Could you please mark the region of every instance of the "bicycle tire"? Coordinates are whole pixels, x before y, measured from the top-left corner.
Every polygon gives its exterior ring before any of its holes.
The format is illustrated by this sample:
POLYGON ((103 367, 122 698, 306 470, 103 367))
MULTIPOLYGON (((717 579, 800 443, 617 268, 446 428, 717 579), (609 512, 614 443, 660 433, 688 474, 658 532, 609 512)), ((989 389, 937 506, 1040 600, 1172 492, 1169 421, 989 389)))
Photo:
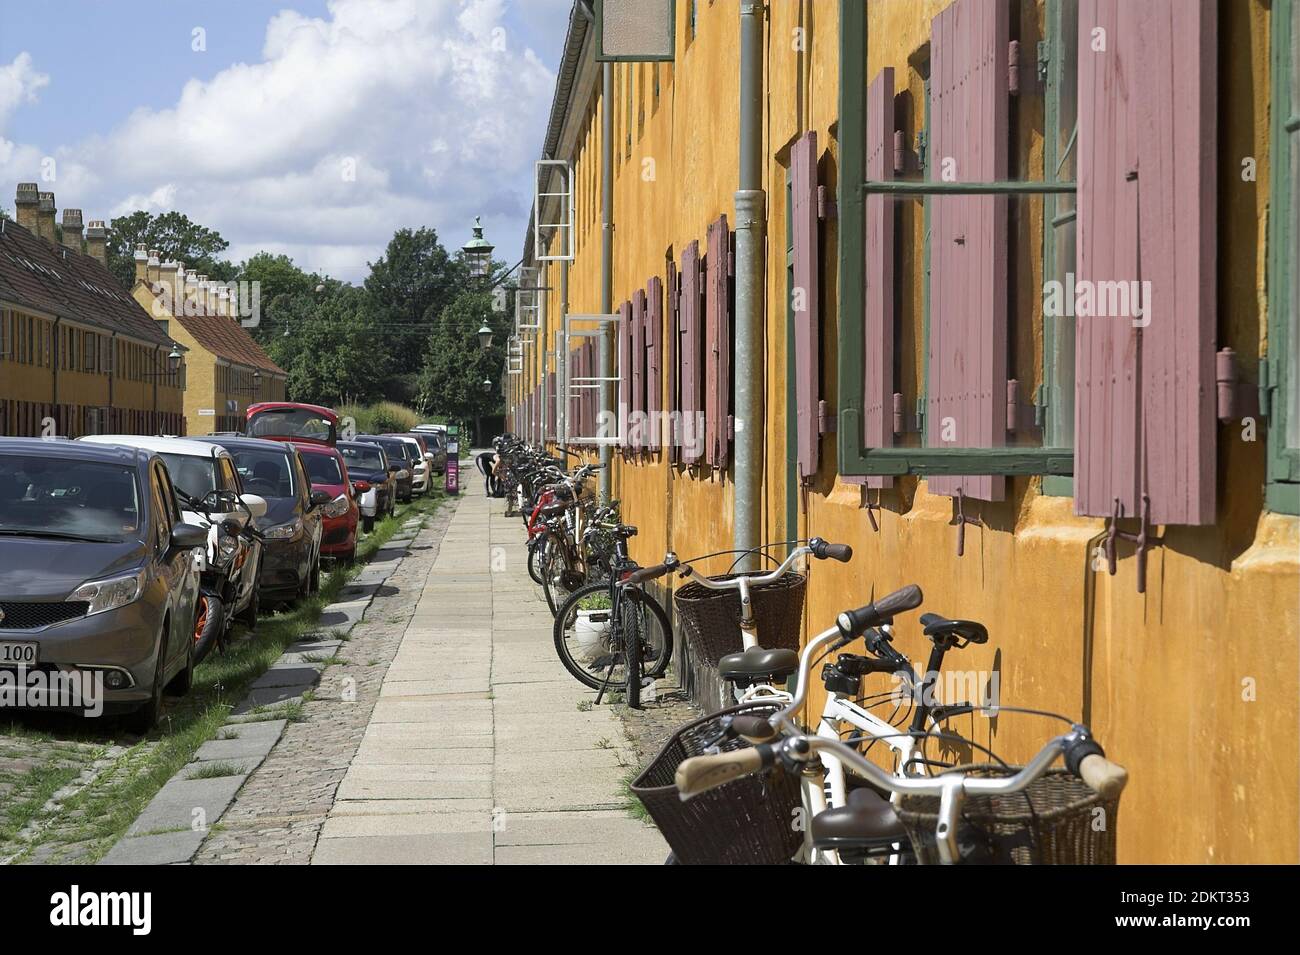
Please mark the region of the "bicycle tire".
POLYGON ((530 543, 528 550, 528 556, 527 567, 530 578, 539 586, 543 585, 543 580, 541 567, 543 540, 536 543, 530 543))
MULTIPOLYGON (((566 620, 576 604, 584 598, 597 594, 607 594, 608 582, 597 582, 588 584, 572 592, 556 613, 553 634, 556 652, 565 668, 580 682, 593 689, 600 689, 604 683, 603 676, 588 670, 572 657, 566 639, 566 620)), ((642 674, 656 677, 662 675, 672 657, 673 641, 671 626, 666 613, 660 604, 649 595, 638 589, 630 589, 623 595, 649 608, 663 636, 664 649, 652 670, 642 674)))
MULTIPOLYGON (((640 697, 642 676, 641 665, 641 640, 639 629, 637 633, 628 634, 624 625, 620 622, 620 627, 623 631, 624 662, 625 670, 625 704, 632 709, 639 709, 641 705, 640 697)), ((625 590, 620 599, 620 612, 627 606, 622 603, 630 598, 631 590, 625 590)))
POLYGON ((563 577, 575 573, 572 555, 568 546, 558 534, 551 532, 542 546, 548 549, 549 556, 544 556, 541 565, 543 581, 542 585, 548 606, 553 615, 557 614, 559 608, 576 588, 570 589, 564 585, 563 577), (562 561, 562 566, 556 567, 556 560, 562 561))

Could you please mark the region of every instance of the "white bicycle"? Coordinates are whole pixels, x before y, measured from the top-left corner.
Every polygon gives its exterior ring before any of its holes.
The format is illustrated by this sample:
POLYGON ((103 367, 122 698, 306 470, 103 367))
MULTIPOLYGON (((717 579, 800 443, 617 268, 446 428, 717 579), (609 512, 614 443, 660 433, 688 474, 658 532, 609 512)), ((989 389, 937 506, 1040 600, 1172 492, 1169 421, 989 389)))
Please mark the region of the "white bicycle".
MULTIPOLYGON (((985 643, 988 635, 981 624, 927 615, 921 619, 934 646, 925 675, 918 675, 908 660, 891 647, 893 614, 918 607, 923 595, 914 585, 871 607, 881 620, 864 634, 871 657, 842 654, 822 670, 827 697, 815 732, 824 739, 843 740, 870 747, 880 744, 890 750, 895 774, 905 776, 925 772, 931 763, 917 753, 923 736, 937 728, 934 689, 946 651, 973 643, 985 643), (871 672, 895 675, 894 691, 878 695, 896 701, 896 713, 903 700, 913 700, 911 727, 906 731, 862 705, 861 680, 871 672)), ((711 590, 736 590, 740 596, 740 633, 743 650, 720 658, 719 677, 732 685, 737 704, 790 710, 802 708, 807 686, 792 694, 783 684, 800 668, 801 656, 792 649, 763 649, 751 597, 751 589, 779 580, 805 556, 847 562, 852 556, 851 547, 814 538, 794 549, 774 571, 716 579, 705 577, 670 552, 663 563, 632 574, 632 581, 651 580, 673 571, 711 590)), ((845 771, 843 762, 828 754, 823 759, 824 775, 802 778, 804 818, 818 821, 819 837, 806 840, 804 861, 820 864, 841 864, 847 857, 856 862, 880 859, 896 864, 906 860, 907 836, 884 796, 845 771), (841 832, 846 818, 871 814, 879 823, 868 837, 841 832)), ((805 669, 847 643, 838 625, 807 644, 802 659, 805 669)), ((939 709, 941 718, 969 710, 970 706, 939 709)), ((732 720, 743 728, 751 718, 740 714, 732 720)))

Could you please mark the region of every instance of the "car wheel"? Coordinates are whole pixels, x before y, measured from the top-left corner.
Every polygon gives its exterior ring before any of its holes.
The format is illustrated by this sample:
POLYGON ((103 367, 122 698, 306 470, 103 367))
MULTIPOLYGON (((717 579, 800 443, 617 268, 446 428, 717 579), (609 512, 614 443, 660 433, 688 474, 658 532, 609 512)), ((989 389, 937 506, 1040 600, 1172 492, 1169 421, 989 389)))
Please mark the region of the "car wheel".
POLYGON ((318 554, 315 560, 310 575, 310 594, 316 594, 320 592, 320 584, 321 572, 320 563, 321 559, 318 554))
POLYGON ((129 732, 142 736, 148 734, 157 723, 161 713, 162 706, 164 667, 170 624, 170 618, 164 621, 160 642, 154 676, 152 682, 150 699, 137 709, 126 716, 124 723, 129 732))
POLYGON ((182 696, 188 693, 193 686, 196 661, 196 654, 195 645, 192 640, 187 652, 186 665, 172 680, 165 689, 168 694, 174 696, 182 696))

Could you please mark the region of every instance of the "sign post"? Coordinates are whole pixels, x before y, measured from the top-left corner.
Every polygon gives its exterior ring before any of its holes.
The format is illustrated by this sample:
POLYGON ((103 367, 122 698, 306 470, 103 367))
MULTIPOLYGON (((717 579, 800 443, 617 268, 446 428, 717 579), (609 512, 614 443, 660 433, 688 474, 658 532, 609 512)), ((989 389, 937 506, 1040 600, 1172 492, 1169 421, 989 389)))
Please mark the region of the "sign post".
POLYGON ((458 435, 459 429, 457 425, 452 424, 447 427, 447 457, 444 478, 444 489, 447 494, 459 494, 459 444, 458 435))

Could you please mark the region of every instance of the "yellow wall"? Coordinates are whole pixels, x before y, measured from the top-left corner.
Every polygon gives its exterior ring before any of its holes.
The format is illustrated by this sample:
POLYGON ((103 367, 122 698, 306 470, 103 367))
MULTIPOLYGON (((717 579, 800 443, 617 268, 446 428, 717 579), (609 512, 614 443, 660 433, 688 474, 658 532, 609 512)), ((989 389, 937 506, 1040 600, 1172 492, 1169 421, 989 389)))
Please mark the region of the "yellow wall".
MULTIPOLYGON (((860 488, 836 481, 834 436, 823 438, 820 475, 799 497, 799 532, 852 544, 852 564, 819 563, 812 571, 805 622, 814 632, 830 625, 836 612, 913 581, 923 586, 928 610, 986 622, 991 642, 950 657, 949 666, 999 674, 1004 704, 1045 708, 1089 721, 1113 758, 1128 765, 1133 776, 1121 811, 1120 856, 1124 862, 1294 862, 1300 854, 1300 757, 1296 729, 1300 716, 1300 521, 1262 511, 1263 442, 1246 443, 1235 424, 1219 431, 1219 516, 1215 526, 1163 528, 1164 543, 1150 552, 1147 593, 1137 594, 1132 549, 1122 547, 1117 576, 1093 571, 1090 555, 1103 521, 1074 517, 1071 498, 1043 496, 1039 478, 1008 478, 1005 503, 970 505, 983 524, 967 528, 965 556, 958 559, 951 497, 929 494, 924 479, 903 478, 881 495, 880 531, 871 530, 860 488)), ((614 308, 665 267, 722 212, 733 218, 737 170, 738 23, 735 3, 700 1, 696 39, 688 40, 680 3, 676 64, 660 66, 661 101, 655 110, 648 90, 651 64, 617 65, 614 308), (628 73, 635 75, 631 157, 626 148, 626 94, 628 73), (643 159, 654 160, 654 180, 642 177, 643 159)), ((795 535, 786 524, 785 362, 785 178, 790 143, 807 129, 817 130, 822 184, 835 191, 837 146, 830 130, 837 116, 838 4, 832 0, 767 3, 765 188, 768 196, 767 367, 734 372, 766 375, 764 537, 772 541, 795 535), (803 28, 803 52, 794 49, 795 28, 803 28)), ((1264 214, 1268 191, 1268 4, 1265 0, 1220 4, 1220 131, 1220 238, 1220 344, 1234 347, 1244 368, 1253 363, 1263 334, 1264 214), (1239 182, 1240 156, 1259 159, 1258 182, 1239 182)), ((640 534, 630 543, 637 560, 656 563, 669 548, 683 557, 731 546, 732 475, 669 466, 663 454, 619 457, 612 485, 640 534)), ((907 57, 929 38, 929 20, 948 0, 871 3, 867 76, 893 65, 896 77, 909 143, 923 122, 923 87, 907 57)), ((571 312, 600 311, 600 106, 595 107, 575 157, 580 231, 569 283, 571 312)), ((921 371, 922 221, 920 201, 905 200, 900 218, 902 391, 914 395, 921 371)), ((1026 198, 1013 225, 1017 313, 1040 309, 1042 202, 1026 198)), ((1010 758, 1024 758, 1052 729, 1031 717, 1004 714, 995 720, 971 717, 959 728, 1010 758)), ((833 219, 822 224, 822 395, 835 396, 836 230, 833 219)), ((1042 178, 1041 107, 1020 110, 1015 175, 1042 178)), ((1014 348, 1025 395, 1041 382, 1041 322, 1021 322, 1014 348)), ((1014 7, 1013 31, 1029 64, 1045 26, 1041 4, 1023 0, 1014 7)), ((922 662, 928 647, 912 615, 899 621, 897 647, 922 662)), ((548 270, 550 328, 558 327, 560 265, 548 270)), ((543 348, 532 351, 519 394, 533 386, 543 348)), ((660 406, 667 407, 667 357, 660 406)))

